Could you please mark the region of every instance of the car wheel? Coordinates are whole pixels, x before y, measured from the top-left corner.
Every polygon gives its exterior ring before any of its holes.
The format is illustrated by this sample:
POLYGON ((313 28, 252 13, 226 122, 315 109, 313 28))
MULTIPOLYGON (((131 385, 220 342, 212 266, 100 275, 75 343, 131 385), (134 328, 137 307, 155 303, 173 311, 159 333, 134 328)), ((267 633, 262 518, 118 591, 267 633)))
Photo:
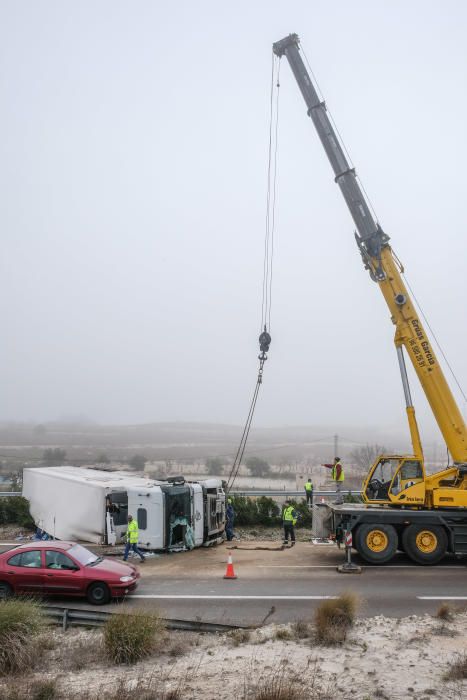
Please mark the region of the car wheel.
POLYGON ((0 600, 4 600, 8 598, 13 596, 13 590, 12 588, 8 583, 4 582, 0 582, 0 600))
POLYGON ((384 564, 390 561, 396 553, 398 545, 398 539, 396 529, 391 525, 381 524, 377 525, 367 524, 363 524, 358 527, 355 539, 356 543, 356 549, 365 561, 372 564, 384 564))
POLYGON ((433 565, 438 563, 445 556, 448 544, 448 540, 446 532, 442 527, 429 525, 427 526, 412 524, 405 529, 403 533, 403 541, 405 552, 415 563, 423 565, 433 565))
POLYGON ((101 582, 97 582, 90 585, 87 592, 87 598, 88 602, 94 605, 102 605, 108 603, 110 599, 110 592, 107 585, 101 582))

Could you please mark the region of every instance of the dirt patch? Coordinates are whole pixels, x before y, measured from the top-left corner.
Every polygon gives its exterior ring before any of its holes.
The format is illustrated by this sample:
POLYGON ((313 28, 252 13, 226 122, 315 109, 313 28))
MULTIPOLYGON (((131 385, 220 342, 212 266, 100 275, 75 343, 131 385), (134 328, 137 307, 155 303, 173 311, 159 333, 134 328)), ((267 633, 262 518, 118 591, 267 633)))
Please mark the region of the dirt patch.
MULTIPOLYGON (((81 700, 130 696, 136 689, 139 697, 146 697, 142 691, 157 689, 158 697, 178 697, 188 700, 200 698, 223 700, 252 700, 269 688, 291 688, 290 693, 313 700, 387 698, 394 700, 467 697, 467 680, 459 673, 453 673, 452 681, 446 678, 446 669, 465 666, 463 653, 467 645, 467 612, 457 612, 449 622, 443 621, 452 634, 437 635, 440 620, 431 616, 392 619, 381 616, 365 619, 357 619, 341 645, 332 647, 317 643, 311 618, 300 625, 269 625, 236 639, 231 635, 210 635, 171 632, 162 650, 132 666, 113 666, 104 657, 101 631, 70 630, 66 633, 50 629, 51 644, 44 652, 40 670, 28 673, 27 683, 55 680, 58 698, 81 700)), ((0 686, 0 697, 10 697, 9 684, 18 683, 17 679, 2 679, 0 686)))

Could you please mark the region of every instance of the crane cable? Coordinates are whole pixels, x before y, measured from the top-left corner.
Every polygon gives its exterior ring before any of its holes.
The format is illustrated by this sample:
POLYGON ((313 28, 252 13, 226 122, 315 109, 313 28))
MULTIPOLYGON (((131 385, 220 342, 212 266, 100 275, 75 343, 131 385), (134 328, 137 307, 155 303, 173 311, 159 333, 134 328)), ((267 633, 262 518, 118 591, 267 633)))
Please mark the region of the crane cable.
POLYGON ((269 131, 266 209, 262 289, 261 320, 259 342, 260 347, 258 376, 250 405, 248 414, 241 438, 227 482, 226 492, 229 493, 239 472, 249 435, 263 376, 264 366, 271 341, 270 329, 271 325, 272 277, 273 267, 276 200, 277 167, 278 131, 279 116, 280 60, 272 53, 271 73, 269 131), (274 86, 277 91, 274 101, 274 86))
POLYGON ((430 331, 435 342, 451 374, 465 402, 467 403, 467 396, 443 349, 432 327, 411 286, 407 278, 407 275, 403 271, 403 275, 408 288, 427 326, 430 331))

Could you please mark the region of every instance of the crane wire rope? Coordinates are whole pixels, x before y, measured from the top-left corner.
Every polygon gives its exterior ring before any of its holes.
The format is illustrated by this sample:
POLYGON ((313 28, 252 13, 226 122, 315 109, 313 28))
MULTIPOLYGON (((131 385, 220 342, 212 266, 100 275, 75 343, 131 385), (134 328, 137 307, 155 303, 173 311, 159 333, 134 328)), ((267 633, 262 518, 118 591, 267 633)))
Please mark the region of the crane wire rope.
MULTIPOLYGON (((463 398, 465 404, 467 404, 467 396, 456 375, 422 308, 417 299, 409 282, 405 273, 403 273, 408 287, 421 314, 452 376, 463 398)), ((334 118, 327 105, 325 107, 342 147, 349 161, 349 163, 355 171, 353 160, 341 135, 334 118)), ((360 177, 356 174, 358 180, 374 218, 376 223, 378 223, 378 217, 371 200, 360 177)), ((318 82, 309 62, 303 47, 300 47, 304 56, 308 68, 315 82, 321 100, 324 104, 324 99, 323 94, 318 82)))
POLYGON ((271 324, 272 279, 274 247, 274 235, 276 220, 277 170, 277 160, 279 101, 279 84, 280 61, 272 54, 269 108, 270 106, 269 125, 267 183, 265 230, 263 270, 261 316, 261 324, 259 340, 260 347, 258 376, 240 441, 227 482, 226 491, 229 493, 236 479, 244 456, 263 376, 264 366, 271 341, 269 331, 271 324), (274 101, 274 85, 277 90, 276 98, 274 101))
POLYGON ((414 292, 412 287, 407 279, 407 275, 403 271, 405 281, 420 312, 447 366, 465 402, 467 402, 467 396, 450 363, 435 333, 414 292))

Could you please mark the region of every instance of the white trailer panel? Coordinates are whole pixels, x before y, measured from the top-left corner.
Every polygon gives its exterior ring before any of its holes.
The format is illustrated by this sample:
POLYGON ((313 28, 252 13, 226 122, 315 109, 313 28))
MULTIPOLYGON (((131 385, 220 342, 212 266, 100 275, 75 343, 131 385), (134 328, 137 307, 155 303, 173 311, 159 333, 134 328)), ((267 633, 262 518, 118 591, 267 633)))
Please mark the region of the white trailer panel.
MULTIPOLYGON (((126 493, 130 485, 151 483, 146 479, 117 472, 110 472, 67 466, 61 467, 25 468, 23 474, 23 495, 29 502, 31 514, 37 526, 58 539, 67 540, 79 540, 97 544, 106 543, 106 497, 111 494, 126 493)), ((115 528, 118 541, 126 529, 126 523, 115 528)))

